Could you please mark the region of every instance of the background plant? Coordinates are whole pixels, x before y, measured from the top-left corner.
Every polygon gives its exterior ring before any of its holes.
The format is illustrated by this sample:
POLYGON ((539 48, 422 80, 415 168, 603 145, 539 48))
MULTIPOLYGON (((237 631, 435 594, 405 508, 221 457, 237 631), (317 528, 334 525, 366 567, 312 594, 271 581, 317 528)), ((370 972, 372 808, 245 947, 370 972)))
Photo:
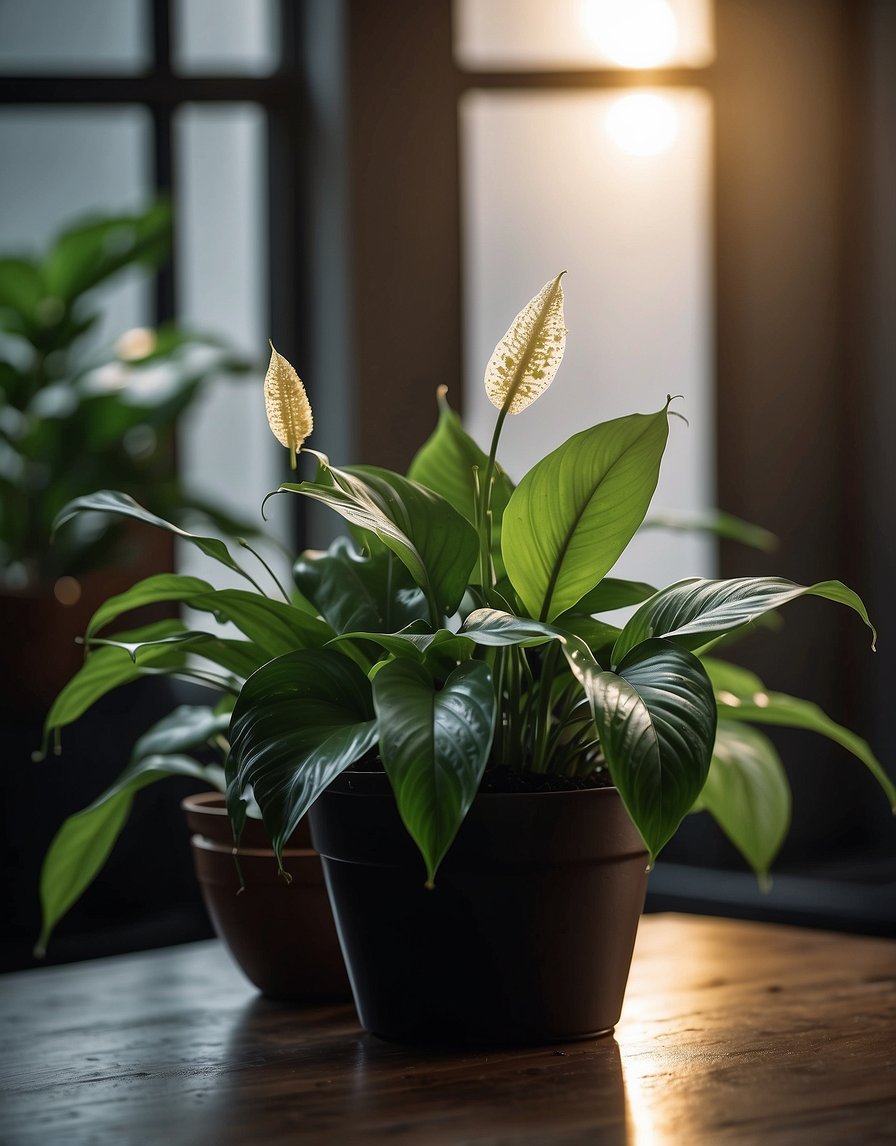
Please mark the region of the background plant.
POLYGON ((51 548, 48 543, 53 519, 72 498, 109 485, 126 491, 155 511, 179 518, 190 508, 226 526, 233 524, 219 509, 189 497, 174 475, 171 429, 209 376, 242 373, 248 368, 222 342, 166 324, 157 330, 134 330, 120 339, 115 349, 97 348, 92 338, 101 315, 95 289, 134 269, 151 270, 166 262, 170 245, 170 211, 160 202, 139 215, 96 216, 63 230, 40 258, 11 253, 0 258, 0 558, 0 583, 16 589, 51 582, 62 573, 78 574, 108 562, 121 542, 121 528, 110 518, 85 517, 51 548))

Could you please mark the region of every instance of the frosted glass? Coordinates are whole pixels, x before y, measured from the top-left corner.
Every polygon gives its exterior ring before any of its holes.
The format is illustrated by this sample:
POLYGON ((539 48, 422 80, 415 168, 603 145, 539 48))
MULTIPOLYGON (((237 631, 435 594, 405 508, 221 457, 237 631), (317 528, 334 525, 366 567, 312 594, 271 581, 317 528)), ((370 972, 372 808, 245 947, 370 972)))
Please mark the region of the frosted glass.
MULTIPOLYGON (((654 507, 671 511, 698 511, 713 505, 713 418, 710 311, 709 101, 701 92, 664 92, 677 118, 677 137, 662 155, 624 154, 607 130, 617 93, 555 94, 469 93, 461 106, 464 232, 465 364, 464 418, 472 435, 487 448, 496 412, 485 396, 481 378, 490 354, 519 309, 552 277, 564 268, 568 335, 565 357, 553 387, 528 410, 506 421, 500 455, 511 476, 517 479, 540 457, 575 432, 603 419, 660 409, 669 393, 684 396, 673 404, 691 425, 674 418, 654 507)), ((616 574, 665 584, 684 575, 713 574, 715 547, 708 539, 650 530, 640 535, 616 569, 616 574)))
MULTIPOLYGON (((0 112, 0 203, 0 249, 4 254, 33 253, 43 249, 56 232, 87 214, 137 210, 143 208, 151 197, 148 162, 151 151, 151 123, 147 111, 128 107, 111 110, 7 108, 0 112)), ((93 346, 111 342, 125 330, 150 321, 151 285, 131 271, 92 295, 101 320, 86 342, 93 346)))
POLYGON ((125 73, 139 71, 148 66, 149 57, 143 0, 0 0, 0 72, 11 73, 46 72, 57 73, 88 72, 97 73, 125 73))
POLYGON ((454 0, 455 53, 460 65, 479 69, 651 66, 701 66, 711 61, 714 54, 713 32, 709 0, 454 0))
POLYGON ((279 57, 275 47, 275 0, 176 0, 175 7, 174 65, 177 70, 189 74, 216 73, 241 74, 268 74, 276 68, 279 57))
MULTIPOLYGON (((229 105, 215 109, 188 105, 176 118, 176 141, 180 188, 177 241, 181 316, 184 323, 226 336, 239 351, 258 363, 257 376, 215 381, 181 424, 179 460, 182 477, 193 488, 260 526, 259 508, 265 495, 287 477, 286 456, 272 437, 265 418, 261 383, 267 363, 266 287, 267 279, 263 178, 266 171, 263 111, 251 105, 229 105)), ((178 558, 179 569, 223 585, 246 586, 190 548, 183 546, 178 558)), ((288 499, 284 496, 270 503, 271 530, 288 536, 288 499)), ((285 577, 289 570, 281 557, 268 552, 285 577)))

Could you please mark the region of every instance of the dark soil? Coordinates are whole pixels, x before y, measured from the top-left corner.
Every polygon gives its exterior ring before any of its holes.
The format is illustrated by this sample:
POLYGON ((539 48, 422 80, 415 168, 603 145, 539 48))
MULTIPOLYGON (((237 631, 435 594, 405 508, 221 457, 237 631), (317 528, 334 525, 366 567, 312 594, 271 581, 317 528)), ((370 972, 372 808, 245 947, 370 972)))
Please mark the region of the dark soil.
POLYGON ((480 787, 481 792, 502 793, 571 791, 614 786, 606 768, 586 776, 561 776, 549 773, 536 773, 529 771, 521 771, 506 767, 498 767, 487 770, 484 774, 480 787))
MULTIPOLYGON (((549 773, 539 773, 502 766, 485 770, 480 786, 480 791, 491 793, 528 793, 571 791, 613 787, 613 783, 608 770, 604 767, 586 776, 562 776, 549 773)), ((375 749, 348 768, 346 772, 385 772, 375 749)))

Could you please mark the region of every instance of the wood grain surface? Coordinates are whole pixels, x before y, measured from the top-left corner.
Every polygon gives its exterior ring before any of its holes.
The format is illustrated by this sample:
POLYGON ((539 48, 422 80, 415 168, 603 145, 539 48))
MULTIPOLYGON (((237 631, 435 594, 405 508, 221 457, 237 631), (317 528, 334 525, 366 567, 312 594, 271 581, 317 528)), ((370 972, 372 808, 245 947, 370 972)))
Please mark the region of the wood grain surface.
POLYGON ((746 922, 673 916, 643 918, 623 1016, 613 1038, 514 1050, 422 1050, 389 1044, 360 1031, 350 1006, 301 1010, 257 997, 216 942, 8 975, 0 980, 2 1011, 0 1142, 7 1146, 123 1146, 127 1144, 247 1144, 399 1142, 413 1144, 628 1144, 656 1146, 703 1143, 838 1144, 893 1143, 896 1123, 896 943, 746 922))

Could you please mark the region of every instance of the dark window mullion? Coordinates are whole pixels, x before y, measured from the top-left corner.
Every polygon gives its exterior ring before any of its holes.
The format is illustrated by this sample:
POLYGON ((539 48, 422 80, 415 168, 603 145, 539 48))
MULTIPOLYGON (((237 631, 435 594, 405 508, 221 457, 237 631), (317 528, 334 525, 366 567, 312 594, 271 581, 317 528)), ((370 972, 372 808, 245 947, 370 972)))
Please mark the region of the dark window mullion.
MULTIPOLYGON (((173 154, 173 131, 174 105, 167 101, 149 104, 153 127, 153 183, 156 196, 168 198, 173 204, 176 187, 173 154)), ((153 72, 158 79, 170 82, 172 72, 171 61, 171 0, 153 0, 152 17, 153 72)), ((171 254, 169 260, 157 273, 155 283, 155 323, 172 321, 177 313, 175 259, 176 255, 175 236, 172 231, 171 254)))

